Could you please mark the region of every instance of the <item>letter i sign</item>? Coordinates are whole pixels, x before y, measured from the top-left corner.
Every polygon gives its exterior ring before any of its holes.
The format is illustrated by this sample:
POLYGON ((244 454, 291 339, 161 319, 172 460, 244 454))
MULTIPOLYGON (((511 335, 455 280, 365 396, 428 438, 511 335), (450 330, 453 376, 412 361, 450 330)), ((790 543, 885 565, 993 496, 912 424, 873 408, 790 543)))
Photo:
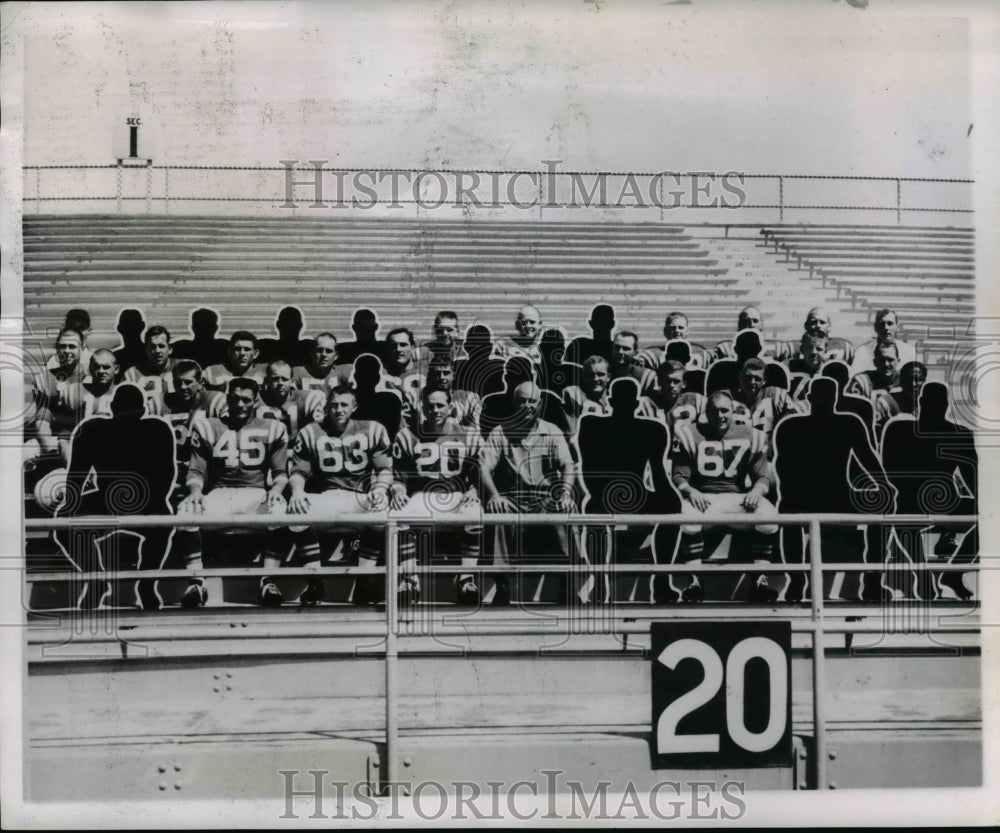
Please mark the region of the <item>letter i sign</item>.
POLYGON ((653 768, 698 767, 710 768, 791 766, 792 759, 791 704, 791 623, 785 622, 661 622, 651 625, 653 768))

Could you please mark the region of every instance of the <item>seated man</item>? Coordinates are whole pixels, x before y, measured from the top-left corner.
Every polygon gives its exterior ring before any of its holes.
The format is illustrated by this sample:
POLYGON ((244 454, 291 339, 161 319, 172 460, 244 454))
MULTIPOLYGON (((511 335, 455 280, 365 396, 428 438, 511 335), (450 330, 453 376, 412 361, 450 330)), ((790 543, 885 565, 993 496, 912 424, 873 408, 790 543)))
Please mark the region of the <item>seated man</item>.
POLYGON ((884 308, 876 311, 873 323, 875 337, 855 348, 853 359, 849 362, 850 368, 850 375, 853 377, 866 371, 871 371, 877 369, 876 356, 877 349, 885 343, 892 342, 896 344, 899 365, 916 360, 915 349, 913 345, 900 339, 897 312, 888 308, 884 308))
POLYGON ((226 360, 222 363, 208 366, 204 371, 206 385, 212 390, 226 390, 229 381, 234 378, 252 379, 258 387, 263 382, 263 369, 256 364, 259 353, 256 338, 252 333, 245 331, 237 331, 230 336, 226 360))
POLYGON ((266 366, 264 382, 260 392, 260 400, 255 409, 255 415, 261 418, 274 418, 282 421, 287 431, 290 444, 294 443, 301 428, 318 418, 322 418, 325 401, 324 394, 318 390, 305 390, 293 387, 292 369, 285 360, 276 360, 266 366))
POLYGON ((687 341, 688 337, 688 317, 682 312, 674 311, 667 315, 664 323, 663 332, 667 342, 662 345, 645 349, 637 357, 637 362, 655 372, 662 363, 673 356, 668 355, 668 348, 671 342, 681 341, 688 345, 688 357, 685 363, 688 370, 701 370, 707 367, 712 355, 706 348, 699 344, 691 344, 687 341))
MULTIPOLYGON (((481 476, 487 511, 493 513, 571 512, 573 507, 572 493, 575 475, 575 467, 563 431, 539 418, 541 391, 534 382, 523 382, 513 391, 514 411, 509 420, 491 431, 481 456, 481 476)), ((494 549, 494 565, 504 566, 523 559, 555 555, 564 559, 569 557, 569 538, 564 525, 536 526, 503 525, 495 528, 494 549)), ((508 577, 500 576, 493 604, 509 604, 512 595, 508 577)))
POLYGON ((544 329, 540 313, 534 306, 526 305, 520 309, 515 320, 515 333, 508 338, 498 339, 494 345, 494 354, 497 358, 506 359, 513 356, 523 356, 535 363, 540 362, 539 345, 540 336, 544 329))
POLYGON ((426 368, 419 368, 416 358, 416 343, 412 331, 404 327, 398 327, 389 332, 383 344, 383 358, 382 378, 386 386, 391 388, 399 394, 403 403, 403 419, 407 422, 410 418, 410 409, 415 403, 418 413, 415 419, 419 421, 419 405, 421 390, 425 383, 426 368))
POLYGON ((922 362, 907 362, 899 372, 900 385, 898 389, 876 391, 873 398, 873 404, 875 427, 875 435, 880 442, 885 425, 896 415, 917 417, 920 392, 927 379, 927 368, 922 362))
POLYGON ((658 388, 646 396, 640 398, 636 413, 638 417, 656 420, 668 428, 674 437, 678 426, 699 421, 704 416, 705 398, 701 393, 684 390, 686 372, 685 367, 680 361, 668 360, 657 369, 658 388))
MULTIPOLYGON (((401 508, 404 515, 454 519, 458 526, 434 525, 431 552, 436 556, 446 551, 449 547, 441 542, 457 531, 462 566, 473 567, 478 563, 482 528, 478 518, 481 510, 477 489, 482 441, 477 429, 462 426, 451 417, 453 410, 450 390, 426 387, 421 394, 422 418, 415 431, 405 427, 397 436, 393 448, 395 482, 392 489, 407 503, 401 508)), ((475 605, 479 603, 479 589, 472 573, 457 576, 456 598, 459 605, 475 605)), ((400 535, 400 562, 409 563, 416 557, 416 535, 411 529, 400 535)), ((406 576, 400 599, 403 603, 419 600, 420 588, 418 576, 406 576)))
POLYGON ((852 377, 846 388, 846 393, 864 398, 874 403, 875 398, 880 392, 895 393, 900 389, 899 369, 900 363, 900 348, 894 341, 885 341, 876 347, 874 353, 874 369, 861 372, 852 377))
POLYGON ((789 363, 802 355, 799 350, 800 346, 805 344, 805 336, 824 340, 824 348, 821 364, 833 360, 842 361, 850 364, 853 358, 854 350, 853 345, 845 339, 831 336, 832 319, 829 313, 822 307, 814 307, 808 311, 804 325, 803 337, 797 341, 789 341, 785 346, 783 360, 789 363))
POLYGON ((733 342, 733 356, 729 358, 721 358, 715 361, 708 370, 705 385, 705 393, 709 394, 718 390, 730 390, 736 386, 738 375, 745 362, 751 359, 759 359, 764 363, 766 386, 771 387, 788 388, 788 374, 785 367, 772 359, 766 357, 762 335, 757 329, 749 328, 739 332, 733 342))
POLYGON ((613 339, 612 356, 609 366, 610 377, 612 381, 622 378, 631 378, 635 380, 638 386, 640 396, 648 395, 656 386, 656 372, 638 363, 636 358, 639 344, 638 337, 635 333, 628 331, 621 331, 613 339))
POLYGON ((149 414, 162 417, 170 426, 174 436, 177 470, 177 489, 185 490, 190 459, 190 449, 188 441, 191 423, 196 414, 217 419, 226 408, 226 395, 218 391, 209 391, 205 386, 202 371, 197 362, 183 358, 174 364, 172 370, 172 391, 163 391, 155 398, 147 401, 147 410, 149 414))
POLYGON ((144 359, 125 370, 124 381, 134 384, 143 391, 147 404, 147 410, 151 407, 149 403, 161 397, 163 393, 171 391, 173 379, 171 371, 176 361, 171 358, 170 333, 165 327, 155 325, 147 329, 143 337, 144 351, 144 359))
MULTIPOLYGON (((80 336, 80 342, 81 346, 77 356, 76 364, 82 374, 89 367, 91 352, 87 347, 87 340, 92 331, 90 317, 88 312, 79 308, 69 309, 66 314, 62 330, 72 330, 80 336)), ((66 356, 59 357, 60 350, 57 343, 56 351, 47 358, 45 366, 47 370, 58 373, 61 366, 67 360, 66 356)))
MULTIPOLYGON (((289 478, 291 493, 288 510, 293 513, 320 511, 335 513, 383 512, 389 507, 392 478, 391 444, 386 428, 377 421, 354 419, 357 403, 354 389, 345 386, 331 389, 327 395, 324 419, 301 428, 293 449, 289 478)), ((346 538, 349 550, 357 552, 358 567, 374 567, 382 554, 381 534, 375 527, 348 528, 346 538)), ((341 532, 344 525, 333 523, 319 528, 291 527, 300 562, 308 566, 318 566, 322 557, 317 531, 329 530, 341 532)), ((355 584, 354 599, 355 604, 377 603, 383 595, 372 576, 363 576, 355 584)), ((322 582, 314 577, 300 598, 301 604, 315 604, 323 600, 325 595, 322 582)), ((393 493, 392 508, 400 509, 406 500, 393 493)), ((404 565, 412 572, 414 566, 412 562, 404 565)), ((406 591, 411 586, 406 577, 406 591)))
MULTIPOLYGON (((749 425, 734 423, 734 403, 730 393, 719 391, 707 396, 706 423, 693 423, 678 427, 672 451, 672 481, 684 501, 682 514, 696 517, 706 512, 740 515, 750 514, 759 519, 748 542, 744 523, 709 528, 716 540, 710 549, 714 549, 721 539, 718 532, 735 531, 730 558, 737 563, 768 563, 772 560, 778 532, 777 525, 759 522, 776 511, 765 496, 771 487, 766 435, 749 425)), ((682 525, 678 557, 690 563, 700 563, 706 547, 700 523, 682 525)), ((761 602, 775 602, 778 594, 769 584, 767 576, 761 572, 750 589, 750 600, 761 602)), ((699 575, 692 573, 689 585, 682 591, 682 600, 693 602, 705 598, 699 575)))
POLYGON ((69 381, 50 383, 49 389, 39 400, 36 416, 36 434, 41 450, 46 453, 58 452, 65 464, 69 461, 70 437, 79 423, 92 416, 111 416, 110 406, 117 382, 118 368, 113 352, 107 350, 97 350, 90 357, 90 376, 83 381, 69 381))
POLYGON ((587 414, 607 415, 611 413, 609 394, 610 377, 608 361, 598 356, 591 356, 584 361, 579 386, 570 386, 563 391, 563 406, 567 419, 567 437, 576 436, 580 419, 587 414))
POLYGON ((295 386, 302 390, 319 390, 325 395, 330 389, 346 384, 350 373, 350 368, 339 364, 337 340, 333 333, 323 332, 316 337, 309 351, 309 359, 306 364, 293 367, 292 373, 295 386))
MULTIPOLYGON (((468 390, 454 390, 455 371, 453 361, 446 354, 437 354, 431 361, 428 371, 426 384, 420 393, 421 397, 428 391, 439 390, 447 393, 451 404, 450 418, 460 425, 480 432, 480 416, 482 408, 482 402, 478 395, 468 390)), ((408 420, 407 424, 411 431, 416 431, 421 421, 422 411, 419 397, 408 402, 408 420)))
POLYGON ((737 332, 733 339, 719 342, 714 349, 711 359, 716 361, 722 359, 737 360, 741 352, 737 347, 736 338, 746 330, 752 330, 759 334, 760 349, 751 355, 759 356, 765 359, 776 360, 781 349, 777 344, 769 343, 764 339, 763 317, 760 310, 752 305, 742 309, 738 315, 737 332))
MULTIPOLYGON (((262 419, 253 415, 260 387, 253 379, 236 377, 227 382, 226 411, 215 417, 199 414, 192 419, 189 436, 190 458, 187 480, 188 495, 179 505, 178 514, 222 516, 251 513, 285 515, 285 501, 282 494, 287 483, 287 432, 282 422, 274 419, 262 419)), ((271 526, 263 537, 264 567, 278 568, 289 551, 288 530, 271 526)), ((199 529, 178 529, 174 539, 189 569, 202 568, 202 537, 199 529)), ((181 604, 187 608, 206 604, 208 594, 201 581, 194 578, 187 589, 181 604)), ((281 605, 281 593, 270 578, 262 577, 257 601, 264 606, 281 605)))
POLYGON ((764 433, 769 444, 776 424, 785 416, 798 413, 800 409, 784 388, 769 386, 765 382, 766 363, 757 357, 746 360, 737 376, 737 383, 729 392, 733 405, 732 419, 735 424, 748 424, 764 433))
POLYGON ((417 358, 418 367, 425 370, 437 355, 443 355, 455 362, 466 358, 460 336, 458 316, 455 312, 448 310, 442 310, 436 314, 432 328, 432 339, 422 344, 418 351, 417 358))
POLYGON ((788 369, 789 383, 788 391, 791 397, 798 402, 806 402, 809 384, 812 379, 819 377, 823 366, 827 360, 828 350, 828 343, 826 337, 808 334, 803 336, 792 357, 785 363, 788 369))

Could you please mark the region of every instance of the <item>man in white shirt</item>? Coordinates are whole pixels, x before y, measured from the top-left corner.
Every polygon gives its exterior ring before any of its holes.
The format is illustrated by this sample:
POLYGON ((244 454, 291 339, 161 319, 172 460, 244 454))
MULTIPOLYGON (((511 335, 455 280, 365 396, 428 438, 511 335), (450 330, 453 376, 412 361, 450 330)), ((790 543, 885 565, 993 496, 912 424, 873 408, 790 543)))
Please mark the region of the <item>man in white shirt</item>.
POLYGON ((898 338, 898 317, 895 311, 884 307, 876 312, 873 327, 876 334, 874 338, 860 345, 855 349, 853 359, 850 365, 850 375, 853 377, 866 371, 875 370, 874 356, 876 348, 881 344, 892 341, 896 343, 899 359, 899 366, 916 360, 915 351, 913 345, 898 338))

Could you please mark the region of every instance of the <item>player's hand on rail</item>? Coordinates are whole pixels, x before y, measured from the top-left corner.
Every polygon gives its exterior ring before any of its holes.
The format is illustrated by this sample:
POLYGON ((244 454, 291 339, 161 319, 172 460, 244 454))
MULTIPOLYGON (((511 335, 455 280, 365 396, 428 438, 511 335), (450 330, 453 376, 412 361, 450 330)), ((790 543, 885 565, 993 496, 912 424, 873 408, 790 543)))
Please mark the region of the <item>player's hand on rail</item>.
POLYGON ((201 493, 191 494, 182 500, 178 506, 178 514, 204 514, 204 506, 203 497, 201 493))
POLYGON ((394 484, 389 493, 389 501, 391 510, 400 510, 406 505, 408 498, 405 488, 398 484, 394 484))
POLYGON ((743 508, 750 512, 754 512, 758 508, 761 497, 755 490, 750 490, 744 497, 742 503, 743 508))
POLYGON ((706 512, 710 506, 710 502, 706 496, 698 490, 691 488, 688 493, 687 497, 690 503, 697 509, 702 512, 706 512))
POLYGON ((389 498, 388 489, 384 486, 380 486, 375 488, 367 494, 367 511, 372 512, 376 512, 385 511, 389 505, 389 498))
POLYGON ((304 514, 310 512, 311 504, 306 493, 301 493, 297 494, 293 492, 289 500, 288 507, 290 513, 295 514, 304 514))
POLYGON ((487 504, 487 511, 493 513, 513 513, 517 511, 517 508, 513 502, 500 494, 490 498, 487 504))

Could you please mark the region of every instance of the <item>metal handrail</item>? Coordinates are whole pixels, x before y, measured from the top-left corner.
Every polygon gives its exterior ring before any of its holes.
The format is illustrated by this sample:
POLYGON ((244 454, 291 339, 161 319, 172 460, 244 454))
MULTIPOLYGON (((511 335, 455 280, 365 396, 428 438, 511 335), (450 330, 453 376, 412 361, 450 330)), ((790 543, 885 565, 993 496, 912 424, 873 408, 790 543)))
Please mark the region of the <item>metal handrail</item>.
MULTIPOLYGON (((399 615, 398 601, 392 589, 398 585, 398 534, 401 524, 436 524, 441 518, 398 515, 392 512, 337 514, 310 513, 299 515, 236 515, 224 518, 179 515, 93 516, 78 518, 25 518, 26 529, 56 529, 107 528, 109 524, 124 528, 147 528, 168 526, 227 527, 273 527, 278 518, 284 518, 293 525, 344 523, 367 525, 385 524, 385 569, 364 568, 296 569, 282 572, 288 575, 324 572, 359 575, 385 571, 386 583, 384 670, 385 674, 386 783, 397 782, 399 745, 398 702, 399 615)), ((776 565, 782 571, 809 569, 813 588, 822 588, 823 574, 821 525, 917 524, 950 526, 976 524, 978 515, 885 516, 843 513, 759 516, 706 513, 696 518, 676 514, 608 516, 581 515, 572 513, 525 515, 483 513, 475 519, 483 524, 520 525, 563 524, 593 526, 652 524, 684 525, 689 523, 750 526, 760 523, 809 527, 809 565, 776 565)), ((813 725, 815 749, 815 789, 827 788, 824 620, 824 601, 822 591, 811 594, 813 725)), ((493 570, 615 572, 665 572, 690 571, 690 565, 666 565, 651 568, 647 565, 533 565, 529 567, 494 565, 493 570)), ((115 574, 115 578, 189 577, 214 574, 221 571, 125 571, 115 574)), ((78 581, 90 577, 108 579, 107 573, 60 573, 58 577, 78 581)), ((483 635, 499 635, 507 631, 517 634, 534 632, 510 627, 483 631, 483 635)), ((773 565, 721 565, 714 569, 728 572, 730 567, 740 571, 773 565)), ((948 565, 954 570, 976 570, 977 564, 948 565)), ((265 574, 265 570, 241 569, 239 575, 265 574)), ((874 565, 844 565, 849 569, 871 570, 874 565)), ((455 628, 455 636, 468 633, 461 628, 455 628)), ((444 523, 454 525, 455 518, 444 518, 444 523)), ((35 580, 56 580, 41 574, 35 580)), ((933 565, 936 572, 945 565, 933 565)))

